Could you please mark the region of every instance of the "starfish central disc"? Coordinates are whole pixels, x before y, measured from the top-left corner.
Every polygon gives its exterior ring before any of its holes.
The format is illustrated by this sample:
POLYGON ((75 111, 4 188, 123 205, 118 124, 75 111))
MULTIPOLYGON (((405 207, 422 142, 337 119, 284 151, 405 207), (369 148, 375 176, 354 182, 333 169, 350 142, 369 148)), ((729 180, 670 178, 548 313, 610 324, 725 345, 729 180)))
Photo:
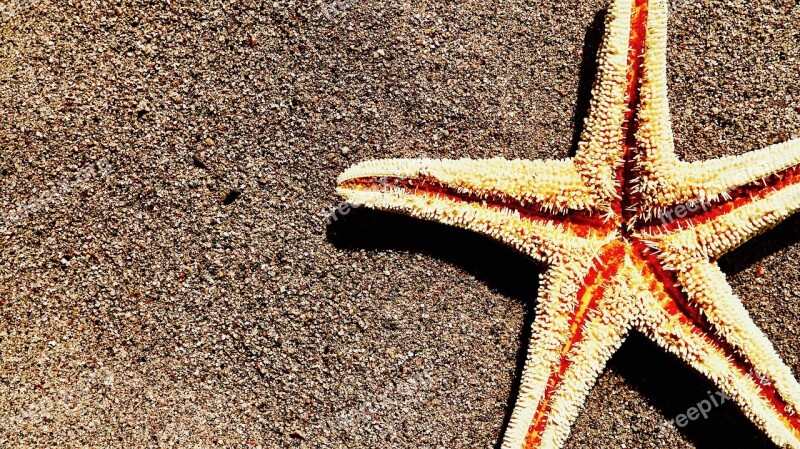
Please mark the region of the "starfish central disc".
POLYGON ((734 294, 716 263, 718 257, 774 226, 800 209, 800 139, 741 155, 691 164, 678 160, 674 150, 666 88, 667 0, 614 0, 609 8, 589 112, 575 158, 551 161, 490 159, 480 160, 393 159, 363 162, 347 170, 338 180, 338 192, 354 204, 400 213, 477 231, 518 249, 544 266, 529 350, 513 414, 503 440, 503 448, 561 448, 591 387, 609 359, 633 328, 639 331, 707 377, 779 446, 800 449, 800 385, 734 294))

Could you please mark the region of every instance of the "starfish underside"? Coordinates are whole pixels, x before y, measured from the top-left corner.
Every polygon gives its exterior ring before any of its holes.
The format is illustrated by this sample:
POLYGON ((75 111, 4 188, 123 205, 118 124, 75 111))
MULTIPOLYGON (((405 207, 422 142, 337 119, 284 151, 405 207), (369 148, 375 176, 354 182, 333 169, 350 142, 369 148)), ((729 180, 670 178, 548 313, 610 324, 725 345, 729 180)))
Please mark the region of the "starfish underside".
POLYGON ((631 329, 636 329, 707 377, 779 446, 800 449, 800 386, 733 292, 715 261, 722 255, 782 221, 800 208, 800 139, 741 155, 696 163, 680 162, 674 152, 666 85, 667 0, 615 0, 609 8, 590 109, 576 157, 565 160, 438 160, 426 159, 366 161, 347 170, 338 180, 338 192, 354 204, 401 213, 477 231, 515 247, 544 266, 529 350, 514 411, 504 435, 502 448, 561 448, 588 393, 607 362, 631 329))

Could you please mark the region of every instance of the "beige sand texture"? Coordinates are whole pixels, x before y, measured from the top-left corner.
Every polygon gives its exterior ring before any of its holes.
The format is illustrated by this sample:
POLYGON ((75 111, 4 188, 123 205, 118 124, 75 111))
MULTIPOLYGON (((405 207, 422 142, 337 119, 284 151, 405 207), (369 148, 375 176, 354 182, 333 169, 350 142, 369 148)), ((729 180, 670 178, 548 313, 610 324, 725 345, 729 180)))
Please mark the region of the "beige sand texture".
MULTIPOLYGON (((235 1, 99 1, 9 0, 0 9, 0 447, 495 448, 512 406, 536 293, 538 268, 521 256, 470 232, 357 209, 326 225, 327 212, 338 204, 333 181, 344 168, 363 159, 392 157, 565 158, 575 149, 576 125, 585 114, 603 20, 604 2, 498 1, 235 1)), ((670 97, 678 150, 689 161, 736 154, 800 136, 800 11, 799 1, 673 1, 669 54, 670 97)), ((573 429, 567 448, 771 448, 772 444, 729 403, 682 429, 666 422, 707 397, 710 384, 642 338, 634 335, 610 362, 573 429)), ((796 376, 800 376, 800 219, 795 217, 721 260, 734 288, 796 376)))

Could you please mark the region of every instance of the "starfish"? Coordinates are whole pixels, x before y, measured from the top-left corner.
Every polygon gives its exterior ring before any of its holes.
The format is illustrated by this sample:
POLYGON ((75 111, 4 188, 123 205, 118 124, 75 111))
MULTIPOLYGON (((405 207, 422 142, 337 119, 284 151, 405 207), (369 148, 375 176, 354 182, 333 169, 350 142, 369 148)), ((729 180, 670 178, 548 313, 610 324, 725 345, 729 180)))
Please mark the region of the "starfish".
POLYGON ((680 161, 674 151, 666 84, 667 0, 613 0, 609 7, 589 112, 575 157, 562 160, 479 160, 393 159, 361 162, 339 176, 337 191, 354 205, 396 212, 472 230, 514 247, 543 266, 530 344, 513 413, 503 437, 502 448, 562 448, 586 397, 604 367, 631 330, 637 330, 709 379, 780 447, 800 448, 800 385, 734 293, 715 260, 751 238, 771 228, 800 209, 800 138, 738 156, 693 163, 680 161))

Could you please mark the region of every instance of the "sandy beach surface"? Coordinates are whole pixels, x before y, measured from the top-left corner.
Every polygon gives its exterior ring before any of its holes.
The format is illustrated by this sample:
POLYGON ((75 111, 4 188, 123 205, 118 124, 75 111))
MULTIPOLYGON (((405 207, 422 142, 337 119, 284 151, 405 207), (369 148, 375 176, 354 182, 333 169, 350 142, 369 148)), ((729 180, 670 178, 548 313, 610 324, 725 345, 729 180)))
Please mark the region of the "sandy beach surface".
MULTIPOLYGON (((95 1, 9 0, 0 15, 0 447, 496 448, 512 405, 536 295, 538 267, 508 249, 471 233, 381 213, 355 210, 326 225, 326 216, 342 200, 333 192, 336 175, 356 161, 384 157, 564 158, 575 149, 577 121, 586 114, 605 2, 499 1, 205 1, 95 1)), ((741 153, 800 136, 800 4, 796 1, 702 1, 674 0, 669 49, 670 98, 678 152, 688 161, 741 153)), ((602 374, 572 432, 567 448, 772 448, 771 443, 730 403, 682 429, 667 422, 713 393, 713 386, 640 336, 633 335, 602 374)), ((795 217, 720 260, 737 293, 795 374, 800 377, 800 219, 795 217)))

